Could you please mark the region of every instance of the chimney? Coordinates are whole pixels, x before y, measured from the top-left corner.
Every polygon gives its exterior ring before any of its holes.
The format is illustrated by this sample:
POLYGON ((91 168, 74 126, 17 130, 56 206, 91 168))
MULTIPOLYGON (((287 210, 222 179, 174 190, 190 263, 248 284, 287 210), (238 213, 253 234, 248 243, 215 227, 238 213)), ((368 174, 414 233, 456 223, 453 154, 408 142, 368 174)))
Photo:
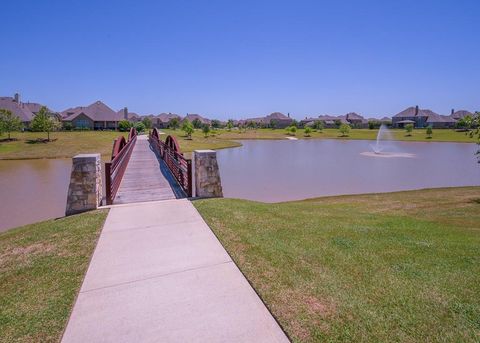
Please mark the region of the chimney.
POLYGON ((287 113, 288 117, 289 119, 290 117, 290 113, 287 113))
POLYGON ((417 116, 419 111, 419 107, 420 106, 416 105, 415 110, 415 116, 417 116))
POLYGON ((128 120, 128 108, 126 107, 124 107, 123 111, 123 115, 125 120, 128 120))
POLYGON ((20 103, 20 97, 19 93, 15 93, 14 96, 14 100, 16 103, 20 103))
POLYGON ((451 111, 451 115, 453 115, 455 111, 454 110, 453 108, 451 111))

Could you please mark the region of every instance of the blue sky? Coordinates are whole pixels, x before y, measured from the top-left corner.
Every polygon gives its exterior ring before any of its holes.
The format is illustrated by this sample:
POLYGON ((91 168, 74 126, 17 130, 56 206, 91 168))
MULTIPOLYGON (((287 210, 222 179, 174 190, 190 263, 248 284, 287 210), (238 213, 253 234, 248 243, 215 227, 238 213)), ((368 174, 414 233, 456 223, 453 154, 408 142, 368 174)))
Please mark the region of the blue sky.
POLYGON ((42 102, 56 110, 102 100, 116 110, 126 106, 132 111, 144 114, 165 112, 186 113, 199 113, 223 119, 263 115, 274 111, 289 112, 299 120, 307 115, 338 114, 354 111, 369 117, 395 114, 406 107, 417 104, 445 115, 452 109, 480 110, 480 1, 180 1, 2 1, 2 22, 0 36, 3 46, 0 56, 0 95, 5 96, 20 92, 23 100, 42 102))

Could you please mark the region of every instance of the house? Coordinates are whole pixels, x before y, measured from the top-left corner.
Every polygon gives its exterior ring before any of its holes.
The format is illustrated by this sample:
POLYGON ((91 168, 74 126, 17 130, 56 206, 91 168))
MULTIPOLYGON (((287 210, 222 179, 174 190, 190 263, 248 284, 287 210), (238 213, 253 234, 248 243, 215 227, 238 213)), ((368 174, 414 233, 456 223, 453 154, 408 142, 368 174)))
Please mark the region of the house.
POLYGON ((345 115, 346 121, 352 126, 356 128, 364 128, 368 127, 368 121, 362 116, 354 112, 350 112, 345 115))
POLYGON ((293 123, 293 119, 291 118, 289 113, 286 115, 280 112, 274 112, 264 117, 250 118, 238 121, 238 125, 245 125, 249 123, 249 122, 253 122, 260 126, 269 127, 273 123, 275 126, 275 128, 285 128, 289 126, 293 123))
POLYGON ((149 116, 152 122, 152 126, 156 128, 167 128, 169 123, 171 119, 176 118, 180 121, 182 120, 181 116, 177 114, 169 113, 162 113, 156 116, 149 116))
POLYGON ((113 130, 117 129, 119 121, 124 120, 124 115, 120 112, 116 112, 101 101, 97 101, 85 107, 75 107, 61 112, 64 122, 70 122, 74 128, 79 129, 106 130, 113 130))
POLYGON ((393 127, 398 128, 402 128, 408 124, 412 124, 418 128, 424 128, 430 126, 434 128, 451 128, 455 126, 456 120, 449 116, 443 116, 436 113, 428 109, 421 109, 417 106, 413 107, 409 107, 393 116, 392 121, 393 127))
POLYGON ((463 118, 467 116, 473 117, 473 113, 466 110, 462 110, 454 111, 454 109, 451 110, 451 114, 450 116, 454 119, 458 121, 458 120, 463 118))
POLYGON ((10 111, 21 120, 26 127, 28 127, 34 116, 34 114, 27 105, 20 101, 20 96, 17 92, 13 97, 0 97, 0 109, 4 109, 10 111))
POLYGON ((133 122, 137 122, 142 121, 143 117, 138 114, 133 112, 129 112, 127 107, 125 107, 117 112, 118 115, 123 117, 122 121, 123 120, 127 120, 133 122))
POLYGON ((187 114, 184 119, 184 120, 186 119, 192 122, 197 119, 203 124, 207 124, 210 125, 212 121, 206 118, 205 118, 198 114, 188 114, 187 112, 187 114))

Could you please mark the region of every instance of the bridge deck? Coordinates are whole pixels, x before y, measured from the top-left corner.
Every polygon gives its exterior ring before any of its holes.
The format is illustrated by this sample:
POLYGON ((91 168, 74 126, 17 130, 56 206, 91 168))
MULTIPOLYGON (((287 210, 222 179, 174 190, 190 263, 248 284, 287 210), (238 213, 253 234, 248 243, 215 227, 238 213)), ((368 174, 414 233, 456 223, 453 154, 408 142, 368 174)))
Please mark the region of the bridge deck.
POLYGON ((176 183, 167 168, 163 162, 158 160, 155 154, 150 148, 147 136, 142 135, 137 137, 137 141, 134 148, 118 191, 113 203, 118 204, 163 200, 180 198, 184 196, 180 188, 176 183))

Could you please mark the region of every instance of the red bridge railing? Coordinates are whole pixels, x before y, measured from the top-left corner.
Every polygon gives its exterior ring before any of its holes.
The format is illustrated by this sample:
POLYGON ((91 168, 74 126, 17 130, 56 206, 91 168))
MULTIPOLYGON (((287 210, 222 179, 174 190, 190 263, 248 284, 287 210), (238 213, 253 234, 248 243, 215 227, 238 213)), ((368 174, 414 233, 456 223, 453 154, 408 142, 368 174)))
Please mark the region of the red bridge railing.
POLYGON ((158 131, 155 127, 149 134, 149 142, 156 153, 161 157, 176 180, 187 196, 188 197, 192 197, 192 163, 190 159, 186 159, 181 152, 179 145, 175 137, 171 136, 167 136, 165 142, 161 141, 159 135, 158 131))
POLYGON ((112 204, 117 192, 124 174, 132 152, 136 142, 137 136, 136 128, 131 128, 127 140, 122 135, 115 139, 112 151, 111 162, 105 163, 106 200, 107 205, 112 204))

